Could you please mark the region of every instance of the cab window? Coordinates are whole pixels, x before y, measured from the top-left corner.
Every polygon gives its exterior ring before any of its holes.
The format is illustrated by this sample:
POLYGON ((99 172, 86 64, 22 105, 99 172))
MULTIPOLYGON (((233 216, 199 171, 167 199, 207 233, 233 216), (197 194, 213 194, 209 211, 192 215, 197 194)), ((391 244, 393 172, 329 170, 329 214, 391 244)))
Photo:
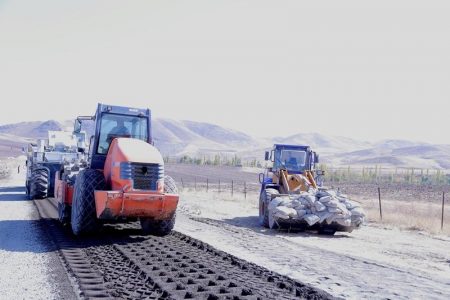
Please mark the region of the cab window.
POLYGON ((304 170, 306 162, 306 152, 301 150, 293 150, 283 149, 280 151, 275 151, 275 159, 274 166, 276 169, 283 168, 287 169, 289 171, 300 171, 304 170))
POLYGON ((149 140, 148 139, 147 118, 143 117, 134 116, 130 116, 111 114, 103 114, 101 119, 100 126, 100 131, 98 147, 97 152, 99 154, 106 154, 113 139, 120 137, 126 137, 138 139, 145 141, 149 140))

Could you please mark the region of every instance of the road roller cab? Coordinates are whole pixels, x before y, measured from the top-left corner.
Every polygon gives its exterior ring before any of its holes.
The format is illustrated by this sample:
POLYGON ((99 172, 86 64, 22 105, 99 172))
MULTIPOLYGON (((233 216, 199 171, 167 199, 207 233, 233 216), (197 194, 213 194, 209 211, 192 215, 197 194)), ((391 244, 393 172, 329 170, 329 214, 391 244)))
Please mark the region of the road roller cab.
POLYGON ((75 122, 74 133, 79 132, 83 126, 94 120, 94 132, 90 139, 89 153, 85 162, 80 162, 74 167, 65 168, 56 174, 55 193, 58 203, 59 217, 62 222, 70 224, 75 235, 95 231, 103 222, 118 221, 140 220, 144 232, 159 235, 165 235, 172 230, 175 220, 175 214, 179 198, 175 184, 172 178, 164 175, 164 161, 159 151, 152 145, 151 126, 151 115, 149 109, 139 109, 99 104, 94 117, 78 117, 75 122))

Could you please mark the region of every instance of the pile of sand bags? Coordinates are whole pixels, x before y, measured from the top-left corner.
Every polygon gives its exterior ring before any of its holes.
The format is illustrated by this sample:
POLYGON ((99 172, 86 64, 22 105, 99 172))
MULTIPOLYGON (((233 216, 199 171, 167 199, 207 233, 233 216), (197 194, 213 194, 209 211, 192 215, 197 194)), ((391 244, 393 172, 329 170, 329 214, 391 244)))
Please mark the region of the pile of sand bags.
POLYGON ((323 223, 330 224, 334 222, 343 226, 351 226, 357 228, 364 222, 365 214, 359 203, 349 200, 347 196, 338 192, 331 190, 321 191, 310 188, 310 191, 288 196, 282 196, 274 198, 270 203, 268 207, 269 213, 269 224, 271 228, 279 221, 291 219, 298 220, 303 220, 310 226, 319 223, 323 223))

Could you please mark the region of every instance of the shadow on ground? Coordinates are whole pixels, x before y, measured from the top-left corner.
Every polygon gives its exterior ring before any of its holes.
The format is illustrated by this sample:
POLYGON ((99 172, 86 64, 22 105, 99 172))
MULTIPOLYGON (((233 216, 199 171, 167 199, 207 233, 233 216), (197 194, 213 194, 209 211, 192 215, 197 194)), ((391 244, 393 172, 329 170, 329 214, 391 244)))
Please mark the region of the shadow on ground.
MULTIPOLYGON (((210 222, 220 223, 248 229, 256 233, 264 235, 275 236, 287 236, 291 237, 295 236, 302 237, 307 237, 324 238, 331 239, 350 238, 354 238, 346 232, 338 232, 334 235, 330 235, 318 234, 317 230, 308 230, 304 227, 300 226, 280 229, 269 229, 264 227, 259 224, 259 220, 258 216, 246 216, 244 217, 237 217, 229 219, 220 220, 206 219, 210 222)), ((197 221, 202 218, 196 218, 197 221)))
POLYGON ((0 250, 12 252, 30 252, 37 253, 50 252, 55 250, 51 243, 48 243, 46 233, 41 231, 41 227, 43 224, 43 220, 2 220, 0 223, 0 250))
POLYGON ((17 187, 0 187, 0 201, 28 201, 27 197, 25 193, 25 188, 20 186, 15 186, 17 187))
POLYGON ((146 239, 140 228, 121 228, 120 226, 104 225, 99 231, 94 234, 78 237, 73 235, 69 226, 64 226, 55 219, 40 219, 38 220, 4 220, 0 221, 0 250, 14 252, 27 252, 40 253, 51 252, 63 249, 77 249, 115 244, 120 244, 139 243, 146 239))

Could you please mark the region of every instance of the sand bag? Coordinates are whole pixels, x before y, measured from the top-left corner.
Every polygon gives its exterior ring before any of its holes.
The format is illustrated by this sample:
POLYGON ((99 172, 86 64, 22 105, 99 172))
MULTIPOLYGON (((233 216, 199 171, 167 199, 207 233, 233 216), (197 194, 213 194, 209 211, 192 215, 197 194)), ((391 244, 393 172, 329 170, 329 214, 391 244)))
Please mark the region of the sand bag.
POLYGON ((305 215, 307 214, 307 211, 303 209, 299 209, 295 210, 297 211, 297 217, 300 219, 305 215))
POLYGON ((288 219, 291 217, 295 217, 297 216, 297 212, 295 209, 284 206, 279 206, 275 208, 274 213, 273 213, 275 217, 284 219, 288 219))
POLYGON ((319 201, 316 201, 314 204, 315 209, 318 213, 319 212, 326 210, 326 206, 319 201))
POLYGON ((320 202, 325 204, 331 201, 332 199, 332 197, 328 195, 326 196, 320 197, 319 200, 320 202))
POLYGON ((359 203, 349 200, 347 195, 332 190, 322 191, 311 189, 307 192, 302 192, 296 195, 284 196, 279 196, 272 200, 268 207, 269 211, 269 224, 272 229, 275 224, 277 219, 282 220, 294 219, 295 220, 304 220, 310 227, 317 223, 325 223, 329 224, 336 223, 343 226, 349 226, 358 227, 364 222, 365 214, 359 203))
POLYGON ((317 215, 313 214, 308 214, 304 216, 303 219, 307 222, 309 226, 311 226, 318 222, 320 219, 317 215))

